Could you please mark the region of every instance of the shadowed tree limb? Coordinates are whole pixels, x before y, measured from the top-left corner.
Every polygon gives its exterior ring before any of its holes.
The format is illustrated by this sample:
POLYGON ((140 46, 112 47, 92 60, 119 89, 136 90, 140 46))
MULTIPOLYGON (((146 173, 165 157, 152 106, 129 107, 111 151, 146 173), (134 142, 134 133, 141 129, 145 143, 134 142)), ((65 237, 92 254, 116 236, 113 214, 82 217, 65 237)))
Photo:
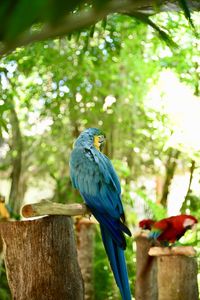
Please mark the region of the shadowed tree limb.
MULTIPOLYGON (((31 27, 27 28, 26 27, 27 31, 18 36, 14 39, 9 40, 9 42, 3 39, 0 48, 0 55, 8 53, 12 51, 18 47, 25 46, 33 42, 45 40, 64 36, 89 26, 93 25, 99 21, 105 18, 107 15, 115 13, 129 14, 138 12, 150 15, 163 11, 176 11, 181 9, 179 1, 170 0, 166 1, 150 0, 114 0, 112 1, 104 1, 104 4, 98 7, 96 2, 92 3, 93 5, 89 6, 85 9, 80 10, 75 12, 73 11, 68 11, 68 15, 60 19, 59 23, 54 23, 53 25, 45 24, 42 25, 41 29, 37 30, 31 31, 31 27)), ((188 0, 188 6, 192 10, 200 10, 200 1, 188 0)))

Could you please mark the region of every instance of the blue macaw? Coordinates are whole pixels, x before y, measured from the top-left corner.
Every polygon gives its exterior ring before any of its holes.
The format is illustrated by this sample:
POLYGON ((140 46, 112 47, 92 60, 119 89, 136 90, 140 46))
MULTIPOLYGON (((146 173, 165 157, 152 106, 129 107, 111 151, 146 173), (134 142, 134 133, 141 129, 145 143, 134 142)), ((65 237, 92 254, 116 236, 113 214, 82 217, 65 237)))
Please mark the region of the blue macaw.
POLYGON ((118 177, 108 157, 101 152, 105 141, 105 136, 98 128, 90 128, 82 132, 74 144, 74 148, 71 154, 70 161, 70 176, 74 187, 79 190, 80 193, 90 210, 99 223, 103 242, 115 279, 120 291, 123 300, 131 300, 131 296, 124 252, 126 245, 124 234, 125 233, 131 236, 131 233, 125 224, 125 217, 121 199, 121 189, 118 177))

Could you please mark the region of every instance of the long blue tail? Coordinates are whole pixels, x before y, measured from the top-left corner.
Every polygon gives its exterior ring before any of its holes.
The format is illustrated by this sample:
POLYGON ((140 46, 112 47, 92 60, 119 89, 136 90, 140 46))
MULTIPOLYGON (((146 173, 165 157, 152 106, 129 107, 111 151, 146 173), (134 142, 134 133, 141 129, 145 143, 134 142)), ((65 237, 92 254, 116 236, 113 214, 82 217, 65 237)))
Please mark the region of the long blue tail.
POLYGON ((120 291, 123 300, 131 300, 131 295, 126 264, 124 253, 124 249, 126 248, 126 243, 123 231, 131 237, 131 233, 127 227, 122 223, 118 220, 116 220, 110 217, 98 212, 94 209, 90 207, 91 211, 97 220, 99 221, 101 230, 102 238, 107 255, 109 259, 110 263, 115 279, 120 291))
POLYGON ((116 242, 112 239, 110 234, 104 226, 100 224, 101 232, 104 245, 107 255, 109 259, 112 270, 117 284, 120 290, 121 295, 123 300, 131 300, 131 294, 130 289, 126 264, 124 253, 124 250, 117 246, 116 242))

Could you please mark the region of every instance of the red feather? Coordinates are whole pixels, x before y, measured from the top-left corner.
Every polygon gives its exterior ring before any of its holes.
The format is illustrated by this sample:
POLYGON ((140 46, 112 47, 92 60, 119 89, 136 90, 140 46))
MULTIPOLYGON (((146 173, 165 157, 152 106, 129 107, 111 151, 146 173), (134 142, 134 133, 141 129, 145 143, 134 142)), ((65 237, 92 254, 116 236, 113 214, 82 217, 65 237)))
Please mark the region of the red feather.
POLYGON ((194 224, 195 224, 199 221, 196 218, 190 215, 176 215, 178 216, 174 216, 167 218, 166 218, 154 223, 152 230, 153 231, 160 231, 160 235, 157 238, 158 241, 166 241, 172 243, 173 243, 178 240, 184 235, 187 230, 192 228, 194 224))
POLYGON ((155 222, 154 220, 150 219, 144 219, 139 222, 139 227, 146 230, 151 230, 152 227, 155 222))

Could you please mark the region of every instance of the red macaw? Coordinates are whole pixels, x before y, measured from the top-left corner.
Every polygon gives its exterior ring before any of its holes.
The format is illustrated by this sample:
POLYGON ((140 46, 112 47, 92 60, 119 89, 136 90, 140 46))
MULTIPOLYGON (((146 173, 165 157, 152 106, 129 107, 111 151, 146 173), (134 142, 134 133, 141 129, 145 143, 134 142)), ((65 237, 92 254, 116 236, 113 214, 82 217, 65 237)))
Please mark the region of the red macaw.
POLYGON ((157 240, 161 242, 173 243, 181 238, 185 233, 188 229, 192 229, 192 228, 198 221, 194 216, 183 214, 184 215, 171 216, 173 217, 166 218, 154 223, 150 233, 149 237, 157 240))
POLYGON ((139 222, 139 227, 145 230, 151 230, 152 227, 155 222, 153 219, 144 219, 139 222))

